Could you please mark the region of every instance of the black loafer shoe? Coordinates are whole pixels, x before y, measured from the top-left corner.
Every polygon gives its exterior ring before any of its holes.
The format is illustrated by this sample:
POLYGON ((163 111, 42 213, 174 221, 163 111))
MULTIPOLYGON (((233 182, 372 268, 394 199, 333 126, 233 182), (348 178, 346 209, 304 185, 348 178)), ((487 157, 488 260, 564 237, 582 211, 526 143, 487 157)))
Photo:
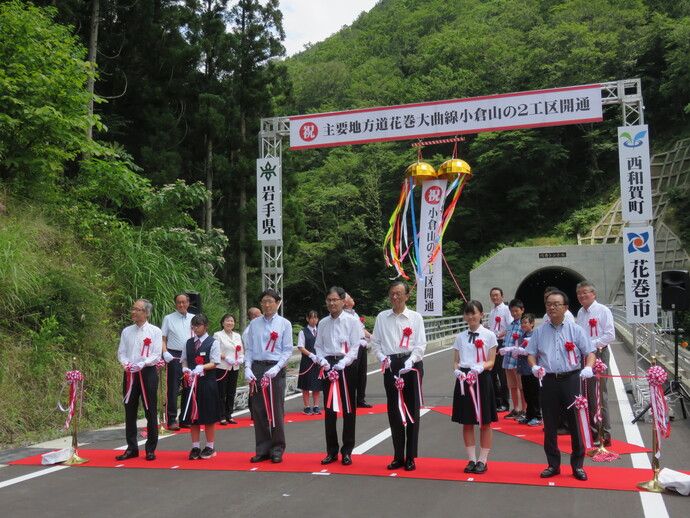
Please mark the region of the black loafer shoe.
POLYGON ((154 452, 147 452, 146 455, 146 460, 148 461, 152 461, 156 459, 156 456, 154 452))
POLYGON ((359 408, 372 408, 372 405, 366 402, 360 402, 362 403, 358 403, 357 406, 359 408))
POLYGON ((269 460, 271 458, 270 455, 265 454, 267 455, 256 455, 250 459, 251 464, 252 463, 256 463, 269 460))
POLYGON ((465 468, 464 469, 464 473, 473 473, 476 465, 476 462, 474 461, 469 461, 465 468))
POLYGON ((414 471, 416 468, 415 462, 413 458, 410 458, 405 461, 404 471, 414 471))
POLYGON ((543 478, 550 478, 552 477, 560 474, 560 468, 556 468, 549 466, 541 473, 540 477, 543 478))
POLYGON ((123 453, 124 454, 118 455, 114 458, 119 461, 127 460, 132 458, 136 458, 139 456, 139 452, 131 451, 132 450, 128 450, 123 453))
POLYGON ((337 461, 338 459, 338 454, 334 455, 328 454, 326 457, 321 460, 321 465, 326 465, 337 461))
POLYGON ((237 421, 235 419, 231 418, 229 419, 228 420, 228 424, 237 424, 237 421))
POLYGON ((394 459, 387 467, 387 469, 392 470, 398 469, 404 467, 405 463, 404 460, 396 459, 394 459))
POLYGON ((342 457, 342 464, 346 466, 348 466, 352 464, 352 459, 350 454, 343 454, 342 457))
POLYGON ((480 461, 475 464, 474 470, 473 468, 473 473, 477 474, 481 474, 485 473, 488 469, 488 467, 486 463, 480 461))
POLYGON ((281 463, 283 459, 282 458, 282 454, 278 453, 271 455, 271 462, 274 463, 281 463))
POLYGON ((583 468, 578 468, 573 470, 573 476, 578 480, 582 481, 586 481, 588 478, 586 473, 583 468))

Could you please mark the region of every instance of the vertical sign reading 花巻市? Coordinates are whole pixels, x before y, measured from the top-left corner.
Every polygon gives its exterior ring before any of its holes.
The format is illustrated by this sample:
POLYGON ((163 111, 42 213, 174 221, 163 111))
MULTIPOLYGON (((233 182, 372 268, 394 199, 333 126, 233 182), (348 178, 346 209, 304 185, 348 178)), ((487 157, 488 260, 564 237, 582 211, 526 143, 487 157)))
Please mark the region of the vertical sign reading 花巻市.
POLYGON ((626 304, 627 323, 657 323, 657 301, 655 260, 653 236, 653 226, 626 228, 623 232, 626 304))
POLYGON ((257 235, 259 241, 282 241, 282 202, 281 179, 281 164, 279 158, 265 158, 257 160, 257 235))
POLYGON ((446 191, 447 180, 427 180, 422 183, 422 195, 419 237, 419 243, 417 277, 417 300, 416 309, 422 316, 442 316, 442 258, 440 250, 435 252, 439 243, 446 191))

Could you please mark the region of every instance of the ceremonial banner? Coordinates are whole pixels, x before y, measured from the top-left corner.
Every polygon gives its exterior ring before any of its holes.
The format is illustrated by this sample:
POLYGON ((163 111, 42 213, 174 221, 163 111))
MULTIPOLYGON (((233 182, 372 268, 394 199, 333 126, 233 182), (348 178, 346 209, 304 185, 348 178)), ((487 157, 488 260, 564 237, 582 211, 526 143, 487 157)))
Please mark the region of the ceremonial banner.
POLYGON ((259 241, 282 241, 282 215, 281 164, 279 158, 266 158, 257 160, 257 235, 259 241))
POLYGON ((601 85, 596 84, 471 98, 337 112, 315 114, 290 117, 290 149, 301 149, 406 139, 425 138, 472 133, 602 121, 601 85))
POLYGON ((417 270, 417 297, 416 310, 423 316, 442 316, 443 303, 442 294, 442 256, 440 252, 435 254, 433 261, 429 263, 439 241, 446 189, 447 180, 427 180, 422 183, 422 196, 419 235, 419 250, 417 255, 419 263, 417 270))
POLYGON ((646 124, 637 126, 626 126, 618 128, 619 159, 620 173, 622 220, 627 221, 649 221, 653 219, 653 212, 651 178, 651 171, 648 128, 646 124))
POLYGON ((655 259, 653 235, 653 226, 645 227, 623 228, 626 307, 627 323, 657 323, 657 304, 655 259))

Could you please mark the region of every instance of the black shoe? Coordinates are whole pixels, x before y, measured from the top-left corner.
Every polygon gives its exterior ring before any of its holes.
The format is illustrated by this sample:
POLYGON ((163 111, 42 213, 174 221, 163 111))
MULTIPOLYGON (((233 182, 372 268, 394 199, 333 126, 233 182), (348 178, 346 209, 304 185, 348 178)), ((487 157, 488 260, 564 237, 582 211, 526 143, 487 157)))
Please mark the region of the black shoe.
POLYGON ((465 468, 464 469, 464 473, 473 473, 476 465, 476 462, 474 461, 469 461, 465 468))
POLYGON ((543 478, 550 478, 552 477, 560 474, 560 468, 556 468, 549 466, 541 473, 540 477, 543 478))
POLYGON ((250 459, 251 464, 252 463, 256 463, 268 460, 272 457, 271 456, 267 454, 264 455, 256 455, 250 459))
POLYGON ((208 459, 216 456, 216 450, 207 446, 201 451, 200 455, 200 459, 208 459))
POLYGON ((228 420, 228 424, 238 424, 238 423, 235 419, 231 418, 229 419, 228 420))
POLYGON ((119 461, 126 460, 133 458, 137 458, 139 455, 139 451, 134 451, 128 450, 123 453, 124 454, 118 455, 114 458, 119 461))
POLYGON ((604 441, 603 443, 604 447, 611 447, 612 445, 612 440, 610 436, 610 435, 604 437, 604 441))
POLYGON ((567 428, 563 427, 559 427, 557 430, 557 435, 570 435, 570 431, 567 428))
POLYGON ((408 458, 405 462, 404 470, 407 471, 414 471, 416 468, 415 462, 413 458, 408 458))
POLYGON ((274 463, 281 463, 283 459, 282 458, 282 453, 275 453, 271 455, 271 462, 274 463))
POLYGON ((201 451, 199 447, 193 447, 189 454, 188 459, 191 460, 199 460, 201 451))
POLYGON ((348 466, 352 464, 352 459, 350 454, 342 454, 342 464, 346 466, 348 466))
POLYGON ((573 476, 578 480, 582 481, 586 481, 588 478, 586 473, 583 468, 576 468, 574 469, 573 470, 573 476))
POLYGON ((400 459, 394 459, 387 467, 387 469, 392 470, 398 469, 404 467, 405 463, 404 460, 400 459))
POLYGON ((485 473, 488 469, 488 467, 486 463, 480 461, 478 462, 477 462, 474 468, 473 473, 477 474, 481 474, 485 473))
POLYGON ((321 465, 326 465, 337 461, 338 460, 338 456, 337 454, 333 455, 329 454, 326 457, 321 460, 321 465))
POLYGON ((156 460, 156 456, 154 452, 147 452, 146 455, 146 459, 147 461, 151 461, 156 460))
POLYGON ((371 408, 374 406, 370 404, 364 401, 364 402, 357 403, 357 407, 360 408, 371 408))

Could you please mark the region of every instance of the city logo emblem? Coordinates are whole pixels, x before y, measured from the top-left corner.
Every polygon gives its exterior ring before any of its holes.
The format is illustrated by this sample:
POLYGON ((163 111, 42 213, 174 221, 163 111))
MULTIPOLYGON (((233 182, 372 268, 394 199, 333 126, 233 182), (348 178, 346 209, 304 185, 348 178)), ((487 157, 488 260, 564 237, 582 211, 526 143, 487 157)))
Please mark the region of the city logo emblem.
POLYGON ((650 252, 649 239, 649 232, 635 233, 629 232, 631 233, 627 233, 628 245, 628 253, 641 252, 646 253, 650 252))
POLYGON ((646 135, 647 131, 645 130, 638 133, 633 137, 627 132, 621 133, 620 137, 625 139, 622 144, 626 147, 633 148, 638 147, 642 145, 644 141, 643 140, 646 135))

